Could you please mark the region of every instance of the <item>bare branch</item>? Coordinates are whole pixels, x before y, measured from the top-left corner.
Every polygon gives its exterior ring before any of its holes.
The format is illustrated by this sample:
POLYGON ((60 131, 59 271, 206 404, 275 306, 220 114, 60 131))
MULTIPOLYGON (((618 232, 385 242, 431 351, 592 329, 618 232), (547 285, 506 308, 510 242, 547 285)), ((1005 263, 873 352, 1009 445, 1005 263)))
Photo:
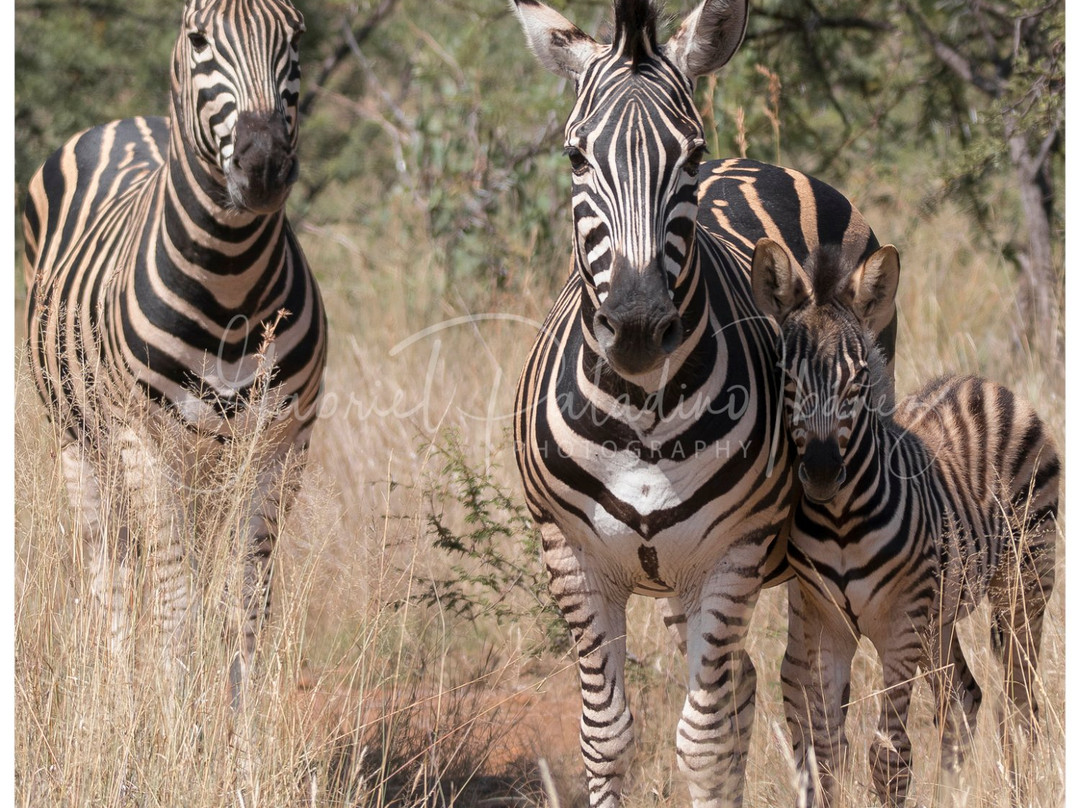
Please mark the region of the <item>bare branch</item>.
POLYGON ((1035 157, 1034 164, 1037 170, 1041 170, 1048 158, 1058 139, 1061 122, 1059 113, 1059 120, 1056 125, 1044 138, 1035 157))
MULTIPOLYGON (((398 0, 380 0, 379 4, 362 24, 354 29, 347 21, 343 21, 344 32, 338 46, 321 62, 319 74, 314 81, 314 87, 323 87, 347 56, 352 53, 355 46, 368 38, 381 23, 396 7, 398 0)), ((300 116, 307 115, 319 94, 310 89, 304 96, 299 106, 300 116)))
POLYGON ((766 39, 792 33, 803 33, 809 30, 867 31, 873 33, 891 33, 896 30, 894 25, 888 22, 858 17, 831 17, 792 15, 762 10, 756 16, 779 23, 765 30, 757 31, 747 31, 746 40, 766 39))
POLYGON ((912 20, 920 33, 930 45, 939 61, 963 80, 993 98, 1000 97, 1003 87, 1001 80, 988 78, 979 74, 972 65, 970 60, 939 37, 919 10, 910 2, 903 0, 901 5, 912 20))

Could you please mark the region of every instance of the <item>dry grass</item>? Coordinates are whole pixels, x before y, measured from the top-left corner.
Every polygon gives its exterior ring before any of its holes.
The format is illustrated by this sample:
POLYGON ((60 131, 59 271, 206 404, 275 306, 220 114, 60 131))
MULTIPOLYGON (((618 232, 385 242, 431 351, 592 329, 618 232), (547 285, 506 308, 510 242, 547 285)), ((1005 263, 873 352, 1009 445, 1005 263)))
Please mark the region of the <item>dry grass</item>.
MULTIPOLYGON (((564 268, 540 268, 517 295, 443 290, 438 259, 391 233, 375 235, 337 226, 301 234, 328 301, 333 343, 324 408, 300 494, 278 546, 273 617, 262 640, 248 720, 237 728, 226 702, 219 621, 211 608, 198 623, 183 689, 163 688, 154 665, 121 666, 105 649, 106 632, 90 601, 55 460, 56 441, 23 371, 16 383, 16 804, 24 806, 245 805, 286 806, 548 805, 536 761, 544 757, 561 806, 585 805, 581 764, 576 751, 576 675, 567 657, 526 655, 539 628, 528 624, 462 623, 438 608, 419 608, 408 599, 446 560, 433 556, 425 528, 434 463, 425 446, 452 426, 470 449, 470 460, 508 490, 520 491, 507 429, 517 375, 564 268), (232 732, 243 732, 259 764, 246 771, 237 758, 232 732)), ((884 239, 898 244, 904 265, 897 374, 901 393, 937 372, 958 370, 989 375, 1031 398, 1061 443, 1064 422, 1062 374, 1018 348, 1009 272, 1002 262, 981 252, 956 211, 922 220, 910 202, 861 205, 884 239)), ((625 797, 629 807, 685 805, 686 791, 675 768, 674 730, 683 697, 683 668, 650 602, 635 599, 630 610, 630 684, 638 731, 636 759, 625 797)), ((791 804, 793 792, 777 673, 786 636, 783 592, 764 594, 751 629, 750 650, 759 672, 758 708, 745 792, 748 806, 791 804)), ((1009 800, 992 714, 1002 697, 999 672, 989 650, 986 613, 981 611, 961 627, 969 659, 985 692, 984 711, 960 795, 949 801, 935 793, 935 756, 916 755, 917 796, 926 805, 1005 806, 1009 800)), ((1061 583, 1050 602, 1042 653, 1043 745, 1022 766, 1032 805, 1060 806, 1064 787, 1064 588, 1061 583)), ((856 658, 848 732, 856 757, 843 783, 851 806, 872 804, 865 750, 878 719, 880 669, 865 648, 856 658)), ((921 684, 911 724, 915 750, 937 749, 927 685, 921 684)), ((870 197, 884 182, 875 176, 848 190, 854 198, 870 197)))

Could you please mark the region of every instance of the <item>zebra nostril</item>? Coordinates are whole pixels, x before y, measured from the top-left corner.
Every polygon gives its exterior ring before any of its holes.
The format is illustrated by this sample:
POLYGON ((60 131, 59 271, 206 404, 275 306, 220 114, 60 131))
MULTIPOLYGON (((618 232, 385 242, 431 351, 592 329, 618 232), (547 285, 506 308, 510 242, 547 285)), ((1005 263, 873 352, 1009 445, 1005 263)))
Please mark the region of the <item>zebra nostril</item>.
POLYGON ((666 318, 657 328, 655 332, 657 344, 665 354, 671 354, 681 345, 682 341, 683 331, 681 321, 677 314, 666 318))
POLYGON ((597 312, 594 318, 594 330, 598 339, 614 341, 617 336, 617 330, 615 326, 608 316, 601 312, 597 312))

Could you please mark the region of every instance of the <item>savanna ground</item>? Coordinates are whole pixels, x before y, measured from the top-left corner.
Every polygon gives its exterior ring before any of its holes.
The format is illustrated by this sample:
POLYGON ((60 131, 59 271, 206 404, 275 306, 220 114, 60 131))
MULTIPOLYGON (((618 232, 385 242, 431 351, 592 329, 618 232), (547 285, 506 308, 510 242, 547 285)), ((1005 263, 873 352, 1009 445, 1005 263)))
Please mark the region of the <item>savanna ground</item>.
MULTIPOLYGON (((354 209, 347 190, 336 190, 298 221, 299 234, 327 301, 332 341, 323 408, 300 495, 278 543, 273 614, 262 641, 245 724, 234 727, 221 673, 220 614, 208 604, 195 628, 180 691, 165 689, 152 661, 121 663, 106 654, 104 621, 93 610, 55 457, 57 442, 17 351, 15 389, 15 804, 118 806, 575 806, 587 804, 576 743, 578 699, 573 658, 546 604, 535 540, 527 531, 510 435, 514 387, 527 350, 568 266, 569 228, 565 207, 553 212, 551 229, 565 251, 536 243, 544 233, 486 230, 478 237, 503 241, 510 280, 491 284, 452 274, 445 249, 397 222, 416 215, 407 198, 390 197, 384 215, 353 221, 321 212, 354 209), (242 738, 258 766, 238 767, 233 733, 242 738)), ((976 372, 1005 383, 1033 401, 1064 447, 1064 379, 1060 362, 1035 355, 1025 344, 1012 267, 979 237, 964 210, 948 202, 929 210, 921 203, 935 180, 926 164, 866 164, 838 183, 869 219, 882 241, 897 244, 903 263, 896 376, 901 395, 939 372, 976 372)), ((684 694, 684 667, 650 601, 633 599, 629 627, 629 684, 638 740, 625 800, 629 807, 686 805, 687 793, 675 766, 674 733, 684 694)), ((918 799, 926 805, 1005 806, 1011 803, 993 716, 1002 699, 1000 671, 990 652, 985 609, 961 627, 965 650, 985 694, 976 740, 957 794, 935 790, 937 739, 927 685, 919 684, 911 722, 918 799)), ((762 596, 750 632, 750 652, 758 671, 758 702, 746 787, 748 806, 791 805, 794 791, 778 677, 786 624, 783 592, 773 589, 762 596)), ((1020 771, 1031 805, 1064 804, 1064 516, 1062 512, 1058 580, 1045 625, 1041 662, 1042 743, 1020 771)), ((846 805, 872 805, 865 751, 878 721, 880 668, 866 646, 856 657, 848 728, 854 762, 843 778, 846 805)), ((244 489, 243 463, 236 459, 205 506, 227 533, 230 498, 244 489)), ((210 603, 230 555, 224 542, 202 542, 199 576, 210 603)), ((16 319, 21 321, 25 290, 17 284, 16 319)), ((987 204, 1007 204, 994 191, 987 204)))

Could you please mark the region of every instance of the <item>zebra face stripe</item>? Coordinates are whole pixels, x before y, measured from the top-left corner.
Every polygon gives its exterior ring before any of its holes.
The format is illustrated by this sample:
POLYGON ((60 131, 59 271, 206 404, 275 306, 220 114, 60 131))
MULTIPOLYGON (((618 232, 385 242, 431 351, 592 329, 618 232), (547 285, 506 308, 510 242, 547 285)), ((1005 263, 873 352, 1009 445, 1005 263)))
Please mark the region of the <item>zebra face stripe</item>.
POLYGON ((188 0, 182 31, 174 50, 173 69, 174 109, 180 134, 205 171, 226 190, 223 204, 262 213, 280 208, 296 175, 295 151, 298 139, 299 59, 299 38, 304 29, 303 17, 287 0, 188 0), (255 127, 245 134, 245 121, 257 121, 255 127))
POLYGON ((612 47, 583 72, 577 85, 578 99, 566 125, 566 153, 572 166, 576 264, 593 303, 594 318, 585 324, 605 358, 621 375, 632 376, 648 372, 680 346, 685 332, 674 301, 677 285, 691 263, 697 208, 697 171, 705 146, 702 123, 693 103, 690 83, 661 54, 649 50, 633 59, 612 47))
POLYGON ((795 313, 784 325, 781 332, 781 360, 784 376, 784 415, 787 427, 800 457, 799 475, 806 495, 816 501, 826 501, 834 496, 847 477, 848 450, 859 427, 870 389, 866 346, 861 334, 853 324, 845 322, 831 307, 814 307, 807 311, 795 313))
POLYGON ((595 62, 583 75, 578 88, 578 99, 566 125, 566 150, 573 174, 573 204, 578 264, 601 306, 620 266, 634 272, 662 271, 670 294, 688 261, 697 211, 697 168, 704 153, 703 125, 693 103, 689 84, 662 56, 633 67, 628 57, 619 54, 595 62))

